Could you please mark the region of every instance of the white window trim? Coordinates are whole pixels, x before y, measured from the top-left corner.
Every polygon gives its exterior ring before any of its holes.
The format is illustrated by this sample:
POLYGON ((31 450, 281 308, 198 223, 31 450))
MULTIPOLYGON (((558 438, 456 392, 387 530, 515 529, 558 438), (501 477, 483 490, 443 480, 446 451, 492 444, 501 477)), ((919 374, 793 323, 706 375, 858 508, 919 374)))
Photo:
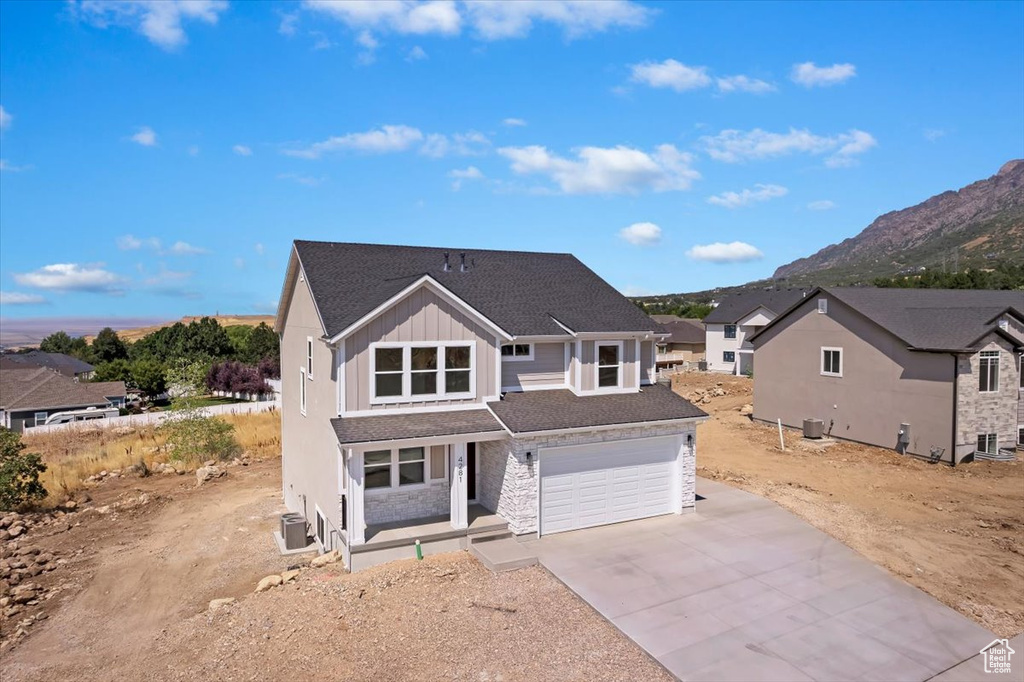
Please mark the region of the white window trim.
POLYGON ((988 394, 999 394, 999 371, 1001 354, 999 350, 993 351, 989 350, 987 351, 980 351, 979 356, 979 393, 988 394), (991 358, 995 360, 995 388, 990 387, 986 390, 982 390, 980 386, 982 366, 982 361, 987 358, 991 358))
POLYGON ((624 389, 624 346, 623 341, 594 341, 594 392, 617 392, 624 389), (599 382, 601 365, 600 364, 600 348, 605 346, 612 346, 617 347, 618 352, 617 356, 618 360, 617 367, 617 382, 615 386, 600 386, 599 382))
POLYGON ((307 343, 306 348, 306 378, 309 380, 313 380, 313 336, 306 336, 307 343))
POLYGON ((502 362, 520 362, 533 361, 535 358, 535 344, 531 343, 514 343, 502 343, 499 348, 499 357, 502 362), (522 356, 513 355, 511 356, 506 356, 501 353, 501 349, 505 346, 528 346, 529 350, 528 355, 522 356))
MULTIPOLYGON (((384 495, 398 491, 414 491, 428 488, 434 483, 446 481, 449 461, 448 449, 446 446, 444 474, 441 478, 432 478, 430 469, 431 463, 431 445, 403 445, 394 447, 367 447, 364 452, 390 451, 391 456, 390 467, 390 486, 386 487, 365 488, 364 496, 372 496, 384 495), (424 482, 420 483, 401 485, 399 481, 399 450, 412 448, 421 447, 424 453, 424 482)), ((364 459, 364 482, 366 464, 364 459)))
POLYGON ((735 324, 723 324, 723 338, 727 340, 739 340, 739 325, 735 324), (729 327, 733 327, 733 335, 729 337, 727 329, 729 327))
POLYGON ((822 347, 819 356, 819 371, 821 376, 843 378, 844 362, 844 353, 842 347, 822 347), (839 369, 838 373, 832 372, 826 372, 824 368, 824 360, 826 351, 833 351, 839 353, 839 369))
POLYGON ((40 426, 45 425, 47 419, 50 413, 43 411, 38 411, 33 413, 33 426, 40 426), (43 415, 42 421, 39 420, 39 415, 43 415))
POLYGON ((369 344, 369 368, 370 404, 380 405, 389 404, 423 402, 446 400, 476 399, 476 343, 472 341, 426 341, 424 342, 378 342, 369 344), (402 395, 377 397, 375 376, 376 348, 403 348, 402 395), (411 378, 412 374, 411 351, 412 347, 438 347, 438 393, 425 395, 412 395, 411 390, 411 378), (449 347, 468 347, 470 351, 469 381, 470 387, 469 392, 445 393, 445 354, 444 349, 449 347))
POLYGON ((997 433, 977 433, 978 437, 986 437, 986 447, 987 445, 988 436, 992 436, 994 441, 994 447, 992 452, 988 452, 983 450, 979 450, 976 448, 975 452, 979 452, 985 454, 998 454, 999 450, 999 438, 997 433))
POLYGON ((724 363, 736 363, 736 350, 723 350, 722 361, 724 363), (726 353, 732 354, 733 357, 732 360, 728 360, 724 357, 726 353))
POLYGON ((300 412, 303 416, 307 416, 307 399, 306 376, 306 367, 301 367, 300 372, 299 401, 300 405, 300 412))
POLYGON ((319 523, 322 518, 325 535, 329 533, 329 524, 326 516, 318 505, 314 504, 314 525, 313 523, 314 537, 318 544, 323 551, 328 552, 326 538, 319 537, 319 523))

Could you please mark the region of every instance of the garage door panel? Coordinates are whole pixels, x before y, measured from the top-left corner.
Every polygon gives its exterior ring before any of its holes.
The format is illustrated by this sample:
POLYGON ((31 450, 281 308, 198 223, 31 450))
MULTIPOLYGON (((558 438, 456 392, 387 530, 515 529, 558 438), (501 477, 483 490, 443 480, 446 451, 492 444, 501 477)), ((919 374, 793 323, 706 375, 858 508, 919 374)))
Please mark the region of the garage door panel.
POLYGON ((671 513, 674 474, 678 443, 676 437, 665 437, 545 449, 541 452, 541 531, 546 534, 671 513))

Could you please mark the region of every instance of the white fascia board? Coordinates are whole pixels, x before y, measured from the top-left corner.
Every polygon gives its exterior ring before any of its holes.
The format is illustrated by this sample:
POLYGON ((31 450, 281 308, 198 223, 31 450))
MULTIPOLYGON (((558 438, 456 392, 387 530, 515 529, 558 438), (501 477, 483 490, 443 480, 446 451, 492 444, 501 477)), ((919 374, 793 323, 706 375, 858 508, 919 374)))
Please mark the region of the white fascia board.
POLYGON ((445 287, 428 274, 423 276, 378 306, 329 340, 330 343, 334 343, 350 335, 382 313, 424 285, 428 285, 454 300, 482 324, 493 332, 500 338, 507 341, 513 339, 512 335, 500 327, 445 287))
POLYGON ((522 438, 542 437, 546 436, 581 432, 602 431, 625 428, 653 427, 655 426, 697 424, 706 421, 710 417, 692 417, 679 419, 642 422, 633 422, 593 426, 546 430, 545 431, 509 432, 513 437, 522 438))
POLYGON ((648 331, 627 331, 625 332, 578 332, 577 338, 585 340, 615 340, 640 338, 638 339, 653 338, 659 336, 671 336, 667 333, 648 331))
POLYGON ((564 330, 573 337, 577 337, 577 333, 554 317, 549 315, 556 325, 557 325, 564 330))
POLYGON ((429 447, 433 445, 439 445, 457 443, 502 440, 509 436, 505 431, 489 431, 481 432, 410 438, 344 443, 341 447, 363 450, 370 450, 376 448, 384 449, 396 446, 418 446, 429 447))

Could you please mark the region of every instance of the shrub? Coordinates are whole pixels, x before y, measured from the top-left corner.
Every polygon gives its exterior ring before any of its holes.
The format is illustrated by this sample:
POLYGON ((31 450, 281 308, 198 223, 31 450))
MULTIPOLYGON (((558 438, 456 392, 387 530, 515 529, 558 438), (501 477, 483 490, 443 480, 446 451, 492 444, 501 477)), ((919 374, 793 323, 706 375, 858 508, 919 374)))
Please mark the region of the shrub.
POLYGON ((21 435, 4 427, 0 427, 0 510, 12 510, 26 503, 44 499, 48 493, 38 477, 48 468, 41 461, 40 455, 33 453, 23 453, 26 447, 21 441, 21 435))
POLYGON ((208 415, 205 410, 191 406, 186 399, 184 406, 176 410, 177 414, 168 418, 159 429, 166 437, 166 444, 170 452, 170 458, 192 464, 198 464, 209 459, 220 460, 229 459, 241 453, 241 447, 235 437, 234 428, 231 424, 208 415))

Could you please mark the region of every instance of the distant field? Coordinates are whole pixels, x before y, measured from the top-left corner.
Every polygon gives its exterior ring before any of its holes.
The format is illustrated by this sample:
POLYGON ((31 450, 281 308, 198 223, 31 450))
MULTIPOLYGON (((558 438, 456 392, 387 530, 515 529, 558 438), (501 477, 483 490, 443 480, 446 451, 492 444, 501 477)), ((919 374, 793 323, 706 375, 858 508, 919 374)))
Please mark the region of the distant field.
MULTIPOLYGON (((126 341, 135 341, 160 328, 172 325, 179 320, 163 321, 158 318, 56 318, 13 319, 14 318, 0 318, 0 347, 5 348, 36 347, 44 337, 54 332, 63 330, 72 336, 84 336, 90 342, 101 329, 108 326, 118 331, 119 336, 126 341)), ((271 315, 212 315, 223 326, 241 325, 256 326, 262 321, 272 326, 275 318, 271 315)), ((184 316, 180 321, 186 324, 203 316, 184 316)))
MULTIPOLYGON (((187 316, 180 319, 148 326, 117 330, 118 334, 123 340, 134 342, 159 329, 170 326, 179 321, 186 325, 205 316, 187 316)), ((256 327, 262 322, 271 327, 276 319, 273 315, 211 315, 210 317, 217 320, 221 326, 235 326, 242 325, 256 327)), ((91 343, 93 337, 86 337, 91 343)))

